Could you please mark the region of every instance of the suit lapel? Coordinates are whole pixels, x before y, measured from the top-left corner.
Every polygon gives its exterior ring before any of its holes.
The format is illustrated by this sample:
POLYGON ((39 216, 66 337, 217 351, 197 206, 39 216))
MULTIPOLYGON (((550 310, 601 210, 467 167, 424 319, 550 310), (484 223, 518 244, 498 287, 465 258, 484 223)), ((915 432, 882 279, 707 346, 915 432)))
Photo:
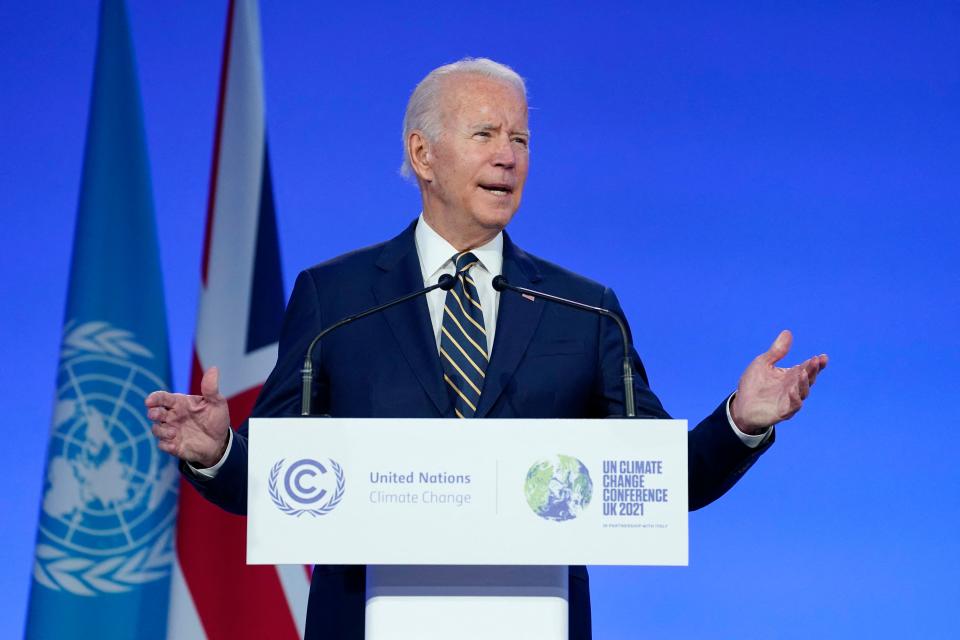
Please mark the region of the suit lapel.
MULTIPOLYGON (((425 296, 406 302, 386 310, 384 314, 401 351, 441 416, 446 416, 451 411, 449 397, 444 386, 438 352, 425 296)), ((379 304, 412 292, 423 287, 422 273, 415 245, 415 221, 403 233, 387 243, 376 264, 384 272, 374 284, 373 293, 379 304)))
MULTIPOLYGON (((544 301, 540 300, 531 301, 514 292, 503 291, 500 298, 494 346, 486 372, 484 384, 475 417, 485 417, 508 385, 536 330, 543 310, 544 301)), ((529 256, 513 244, 508 235, 504 232, 503 273, 509 283, 519 286, 530 287, 541 280, 541 276, 529 256)))

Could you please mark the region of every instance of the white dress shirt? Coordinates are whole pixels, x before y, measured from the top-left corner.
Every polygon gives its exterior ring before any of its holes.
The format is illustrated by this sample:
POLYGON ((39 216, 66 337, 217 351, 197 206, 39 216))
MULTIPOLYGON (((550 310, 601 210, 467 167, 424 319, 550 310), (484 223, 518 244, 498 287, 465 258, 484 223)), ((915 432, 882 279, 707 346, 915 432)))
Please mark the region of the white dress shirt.
MULTIPOLYGON (((500 296, 492 285, 493 278, 502 273, 503 257, 503 236, 502 231, 486 244, 471 250, 480 263, 471 268, 470 274, 475 283, 480 297, 487 340, 487 353, 492 354, 500 296)), ((436 283, 442 274, 455 274, 454 257, 460 252, 428 225, 421 213, 415 232, 415 243, 425 287, 436 283)), ((447 293, 440 288, 427 294, 427 302, 433 331, 439 351, 443 310, 447 293)), ((734 423, 730 411, 731 394, 727 401, 726 410, 728 421, 734 432, 745 445, 751 448, 757 447, 768 437, 770 430, 756 436, 742 432, 734 423)), ((228 456, 233 442, 233 434, 231 430, 226 451, 218 463, 210 468, 198 469, 187 463, 188 467, 199 475, 210 478, 214 477, 228 456)))
MULTIPOLYGON (((481 247, 469 250, 480 261, 470 269, 470 275, 479 294, 487 340, 487 353, 491 355, 494 341, 500 293, 493 289, 492 282, 494 277, 501 274, 503 261, 503 236, 502 232, 481 247)), ((425 287, 435 283, 442 274, 455 274, 454 257, 461 253, 430 227, 421 214, 415 232, 415 242, 425 287)), ((427 294, 427 302, 433 330, 439 352, 441 329, 447 292, 439 288, 427 294)))

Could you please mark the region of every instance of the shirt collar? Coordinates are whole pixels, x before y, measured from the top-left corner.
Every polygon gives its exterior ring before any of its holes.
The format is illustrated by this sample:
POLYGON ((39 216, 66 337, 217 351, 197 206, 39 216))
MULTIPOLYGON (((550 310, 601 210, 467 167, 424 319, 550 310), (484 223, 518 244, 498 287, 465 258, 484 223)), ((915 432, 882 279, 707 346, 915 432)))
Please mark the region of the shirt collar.
MULTIPOLYGON (((459 252, 455 248, 427 224, 421 212, 415 231, 415 241, 425 284, 430 284, 443 268, 452 264, 451 259, 459 252)), ((498 275, 502 272, 503 256, 503 233, 502 231, 487 243, 471 250, 486 271, 492 275, 498 275)))

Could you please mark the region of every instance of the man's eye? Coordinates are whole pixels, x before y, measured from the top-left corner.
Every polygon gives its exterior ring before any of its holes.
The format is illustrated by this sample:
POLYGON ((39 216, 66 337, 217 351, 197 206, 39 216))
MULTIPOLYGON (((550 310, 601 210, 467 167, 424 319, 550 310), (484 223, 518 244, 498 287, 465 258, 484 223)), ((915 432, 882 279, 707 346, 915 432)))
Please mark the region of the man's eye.
POLYGON ((512 140, 526 148, 528 145, 528 141, 526 138, 520 137, 516 137, 512 140))
POLYGON ((491 137, 490 132, 486 131, 479 131, 474 134, 475 137, 480 136, 478 137, 489 138, 491 137))

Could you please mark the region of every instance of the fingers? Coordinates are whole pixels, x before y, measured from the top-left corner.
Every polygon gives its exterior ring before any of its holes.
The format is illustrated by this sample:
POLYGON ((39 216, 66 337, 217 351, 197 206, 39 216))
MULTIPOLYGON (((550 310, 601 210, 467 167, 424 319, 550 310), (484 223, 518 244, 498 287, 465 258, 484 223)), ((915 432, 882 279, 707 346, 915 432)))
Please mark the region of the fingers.
POLYGON ((178 436, 178 430, 174 427, 169 426, 164 423, 154 423, 151 430, 157 441, 158 449, 166 453, 180 458, 180 439, 178 436))
POLYGON ((154 436, 160 441, 171 441, 175 439, 177 435, 177 429, 173 427, 169 426, 164 423, 154 423, 154 424, 151 430, 154 436))
POLYGON ((798 381, 799 400, 802 402, 804 400, 808 397, 810 391, 811 381, 806 368, 801 368, 799 372, 798 381))
POLYGON ((180 457, 179 452, 179 444, 172 440, 158 440, 158 449, 175 457, 180 457))
POLYGON ((149 408, 146 415, 153 423, 151 431, 157 441, 157 445, 160 450, 174 456, 179 456, 179 430, 165 421, 172 417, 173 412, 163 405, 168 403, 172 405, 176 395, 158 391, 149 395, 146 401, 149 408))
POLYGON ((746 423, 737 422, 737 426, 748 433, 757 428, 764 428, 790 418, 800 410, 808 397, 819 373, 826 367, 828 360, 827 355, 818 355, 792 367, 784 368, 773 365, 787 354, 792 345, 792 333, 785 329, 777 337, 767 352, 757 356, 741 377, 734 403, 731 407, 746 423))
MULTIPOLYGON (((145 405, 149 408, 160 407, 171 408, 190 397, 182 394, 176 394, 163 391, 154 391, 145 398, 145 405)), ((205 398, 212 400, 219 400, 220 396, 219 391, 219 371, 217 367, 213 366, 208 369, 204 374, 201 381, 201 395, 205 398)))
POLYGON ((779 421, 791 419, 802 407, 804 399, 809 392, 809 385, 805 379, 805 373, 802 369, 794 368, 796 372, 796 381, 786 389, 786 404, 783 408, 779 421))
POLYGON ((175 402, 175 394, 164 391, 155 391, 150 393, 145 400, 145 404, 148 408, 157 407, 171 407, 175 402))
POLYGON ((770 364, 774 364, 783 358, 788 352, 792 343, 792 333, 788 330, 782 330, 767 352, 760 357, 770 364))
POLYGON ((818 374, 826 367, 827 361, 827 355, 821 355, 810 358, 801 365, 805 370, 809 380, 811 387, 814 383, 818 374))
POLYGON ((826 365, 826 356, 816 356, 792 368, 795 372, 796 382, 788 391, 789 407, 784 419, 788 419, 797 413, 810 393, 811 386, 813 385, 817 375, 826 365))
POLYGON ((201 381, 201 393, 205 398, 214 399, 219 396, 219 371, 217 367, 211 366, 204 374, 201 381))
POLYGON ((176 408, 184 408, 186 402, 189 402, 190 396, 184 394, 172 393, 165 391, 155 391, 148 395, 144 402, 148 409, 157 408, 171 409, 176 408))
POLYGON ((151 407, 147 412, 148 419, 155 423, 175 423, 180 424, 183 420, 183 407, 175 405, 170 407, 163 406, 151 407))

